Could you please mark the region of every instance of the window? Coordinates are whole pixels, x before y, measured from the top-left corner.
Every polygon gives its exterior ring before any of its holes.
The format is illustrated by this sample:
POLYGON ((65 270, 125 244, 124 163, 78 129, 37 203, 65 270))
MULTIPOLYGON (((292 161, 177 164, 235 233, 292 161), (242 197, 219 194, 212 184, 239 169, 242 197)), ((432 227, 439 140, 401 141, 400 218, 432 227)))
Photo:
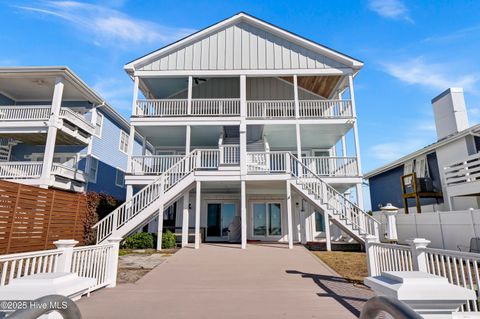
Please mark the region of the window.
POLYGON ((123 187, 125 186, 125 173, 121 170, 117 168, 116 172, 116 176, 115 181, 116 186, 123 187))
POLYGON ((315 231, 318 232, 324 232, 325 230, 324 217, 322 213, 315 211, 315 231))
POLYGON ((103 119, 103 115, 97 112, 97 114, 95 126, 95 134, 97 137, 101 137, 102 133, 103 119))
POLYGON ((96 183, 97 179, 98 167, 98 159, 91 157, 90 160, 90 164, 89 177, 89 182, 96 183))
POLYGON ((121 152, 127 153, 128 151, 128 144, 129 136, 125 131, 121 130, 120 133, 120 141, 119 148, 121 152))

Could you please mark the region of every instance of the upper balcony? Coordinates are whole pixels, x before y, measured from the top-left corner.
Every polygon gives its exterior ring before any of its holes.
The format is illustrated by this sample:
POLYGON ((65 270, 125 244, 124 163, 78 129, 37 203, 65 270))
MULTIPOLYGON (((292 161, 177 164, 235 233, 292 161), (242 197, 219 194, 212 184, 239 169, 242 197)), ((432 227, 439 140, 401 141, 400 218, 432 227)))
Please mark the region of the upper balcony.
POLYGON ((478 196, 480 193, 480 152, 467 157, 460 161, 456 162, 444 167, 444 173, 448 196, 452 197, 457 196, 478 196))
MULTIPOLYGON (((263 119, 292 119, 296 118, 305 119, 347 119, 353 117, 352 105, 350 100, 342 100, 334 99, 330 100, 298 100, 298 112, 296 111, 295 100, 246 100, 247 107, 246 118, 254 120, 263 119)), ((240 108, 240 99, 236 98, 228 98, 220 99, 192 99, 190 108, 188 99, 159 99, 137 100, 135 111, 133 115, 137 117, 167 118, 172 117, 238 117, 241 115, 240 108)))
MULTIPOLYGON (((51 105, 15 105, 11 106, 0 106, 0 135, 3 137, 12 137, 27 142, 39 143, 45 139, 51 114, 51 105)), ((67 107, 61 107, 59 114, 59 122, 55 124, 59 130, 57 138, 60 144, 68 145, 73 144, 87 144, 90 136, 94 134, 95 128, 82 114, 78 113, 67 107)))

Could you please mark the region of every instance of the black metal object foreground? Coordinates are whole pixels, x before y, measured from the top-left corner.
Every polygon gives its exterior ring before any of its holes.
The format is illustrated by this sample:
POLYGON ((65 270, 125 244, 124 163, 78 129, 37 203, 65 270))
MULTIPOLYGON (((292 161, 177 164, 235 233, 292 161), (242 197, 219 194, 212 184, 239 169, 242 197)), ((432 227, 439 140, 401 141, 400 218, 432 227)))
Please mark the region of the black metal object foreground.
POLYGON ((389 297, 381 296, 375 296, 367 301, 364 306, 362 310, 360 315, 360 319, 372 319, 376 318, 383 312, 387 313, 396 319, 420 319, 424 318, 421 316, 406 304, 397 299, 389 297))
POLYGON ((81 313, 78 307, 72 300, 67 297, 60 295, 48 295, 37 299, 30 302, 30 307, 16 311, 7 317, 10 319, 35 319, 41 316, 50 312, 55 311, 59 313, 64 319, 82 319, 81 313))

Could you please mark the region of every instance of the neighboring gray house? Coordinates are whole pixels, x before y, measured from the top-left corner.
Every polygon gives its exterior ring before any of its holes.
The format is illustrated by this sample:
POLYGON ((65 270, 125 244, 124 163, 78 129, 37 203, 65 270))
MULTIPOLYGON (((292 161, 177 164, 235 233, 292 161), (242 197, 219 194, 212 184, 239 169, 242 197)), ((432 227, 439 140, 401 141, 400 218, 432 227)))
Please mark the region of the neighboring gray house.
POLYGON ((450 88, 433 99, 432 104, 435 119, 438 141, 399 159, 365 174, 365 178, 369 180, 372 211, 378 211, 379 206, 391 203, 397 207, 404 208, 405 199, 410 207, 415 206, 418 198, 418 211, 440 211, 459 210, 471 208, 479 208, 478 196, 480 192, 480 125, 469 126, 467 113, 462 88, 450 88), (410 177, 413 173, 417 176, 415 181, 410 177), (404 185, 402 190, 402 180, 404 185))

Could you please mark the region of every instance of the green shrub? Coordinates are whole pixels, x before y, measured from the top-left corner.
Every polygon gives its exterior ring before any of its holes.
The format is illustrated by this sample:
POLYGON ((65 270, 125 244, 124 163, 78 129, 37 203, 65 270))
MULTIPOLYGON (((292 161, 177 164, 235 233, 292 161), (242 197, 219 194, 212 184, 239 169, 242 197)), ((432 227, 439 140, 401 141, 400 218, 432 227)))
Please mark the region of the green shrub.
POLYGON ((155 243, 152 234, 145 232, 141 232, 133 235, 129 237, 123 242, 122 247, 122 248, 131 249, 150 249, 155 247, 155 243))
POLYGON ((176 244, 176 238, 174 233, 173 233, 169 230, 167 230, 162 236, 162 249, 168 249, 175 248, 176 244))

